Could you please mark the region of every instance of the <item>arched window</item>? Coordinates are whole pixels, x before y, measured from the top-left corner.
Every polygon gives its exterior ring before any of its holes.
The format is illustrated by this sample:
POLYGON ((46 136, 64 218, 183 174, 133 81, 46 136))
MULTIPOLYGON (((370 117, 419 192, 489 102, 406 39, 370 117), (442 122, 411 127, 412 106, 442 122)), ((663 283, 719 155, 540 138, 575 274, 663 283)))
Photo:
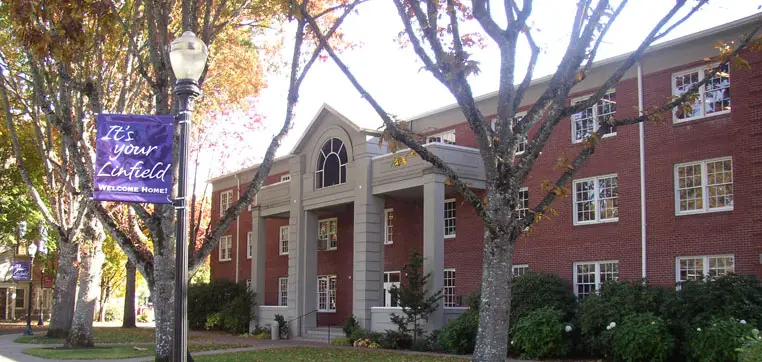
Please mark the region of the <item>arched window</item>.
POLYGON ((317 161, 316 172, 316 188, 318 189, 335 185, 346 183, 346 165, 348 160, 347 153, 342 141, 337 138, 330 138, 322 147, 317 161))

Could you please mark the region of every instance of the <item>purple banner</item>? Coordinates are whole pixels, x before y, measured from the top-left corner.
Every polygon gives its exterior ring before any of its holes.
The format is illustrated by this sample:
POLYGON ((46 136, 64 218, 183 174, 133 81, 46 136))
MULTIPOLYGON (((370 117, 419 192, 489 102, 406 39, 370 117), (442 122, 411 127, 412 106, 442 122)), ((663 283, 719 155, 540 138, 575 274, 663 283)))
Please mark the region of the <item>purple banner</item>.
POLYGON ((26 261, 14 261, 12 265, 12 280, 17 281, 27 281, 31 280, 30 262, 26 261))
POLYGON ((94 199, 100 201, 113 201, 159 203, 171 203, 170 197, 172 176, 172 155, 174 118, 170 116, 141 115, 99 114, 97 120, 96 158, 94 180, 94 199))

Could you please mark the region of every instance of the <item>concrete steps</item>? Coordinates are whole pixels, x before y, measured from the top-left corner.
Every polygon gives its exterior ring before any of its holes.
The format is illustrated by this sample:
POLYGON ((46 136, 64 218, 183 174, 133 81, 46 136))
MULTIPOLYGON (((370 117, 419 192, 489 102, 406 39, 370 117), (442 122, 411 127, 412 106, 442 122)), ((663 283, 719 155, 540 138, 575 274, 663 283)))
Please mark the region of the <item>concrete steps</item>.
POLYGON ((311 328, 307 329, 305 333, 301 336, 297 337, 293 337, 294 340, 300 340, 305 341, 316 342, 329 343, 329 336, 331 341, 337 338, 345 338, 344 334, 340 326, 331 326, 329 332, 329 327, 323 327, 311 328))

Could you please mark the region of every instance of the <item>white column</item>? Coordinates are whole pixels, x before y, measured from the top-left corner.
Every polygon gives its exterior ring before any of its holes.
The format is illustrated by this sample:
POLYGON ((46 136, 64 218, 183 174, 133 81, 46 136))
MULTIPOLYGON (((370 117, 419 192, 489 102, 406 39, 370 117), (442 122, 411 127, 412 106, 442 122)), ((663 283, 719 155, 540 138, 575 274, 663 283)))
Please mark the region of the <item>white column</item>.
MULTIPOLYGON (((427 292, 432 293, 443 289, 444 253, 444 186, 445 177, 438 174, 429 174, 424 176, 424 192, 423 201, 424 205, 423 240, 424 274, 431 274, 427 286, 427 292)), ((443 300, 439 300, 438 307, 429 317, 427 328, 431 331, 441 328, 444 319, 443 308, 443 300)))
POLYGON ((255 300, 258 306, 264 305, 265 301, 265 274, 266 252, 266 219, 260 215, 258 210, 252 211, 252 224, 253 252, 251 260, 251 288, 252 292, 256 293, 255 300))

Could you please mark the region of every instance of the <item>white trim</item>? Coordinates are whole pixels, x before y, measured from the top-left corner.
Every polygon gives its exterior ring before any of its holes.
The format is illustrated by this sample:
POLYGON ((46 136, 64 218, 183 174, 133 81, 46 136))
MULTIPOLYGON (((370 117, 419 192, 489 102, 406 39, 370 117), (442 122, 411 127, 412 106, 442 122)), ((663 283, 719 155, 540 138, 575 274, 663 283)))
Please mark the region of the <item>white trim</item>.
POLYGON ((316 309, 321 313, 336 313, 336 309, 330 309, 331 293, 331 279, 335 280, 334 285, 334 301, 337 305, 338 301, 337 281, 338 283, 337 275, 332 274, 330 275, 318 275, 317 278, 316 292, 317 296, 317 302, 316 309), (325 309, 320 309, 320 280, 325 278, 326 282, 326 300, 324 301, 327 308, 325 309))
MULTIPOLYGON (((587 137, 577 140, 575 139, 576 133, 576 126, 573 113, 570 117, 571 122, 571 140, 573 144, 584 142, 587 137)), ((593 111, 592 117, 593 119, 593 132, 595 132, 599 129, 598 118, 598 109, 597 107, 600 101, 600 100, 592 105, 593 111)), ((589 93, 589 95, 577 97, 571 100, 570 104, 573 105, 588 99, 593 95, 589 93)), ((601 136, 601 138, 605 138, 609 137, 616 136, 617 132, 615 131, 601 136)), ((616 89, 614 88, 607 91, 604 96, 609 94, 616 93, 616 89)), ((615 112, 611 115, 616 116, 616 109, 615 112)))
POLYGON ((291 175, 289 174, 285 174, 280 176, 280 181, 277 183, 281 183, 290 182, 291 180, 291 175))
POLYGON ((384 226, 383 241, 384 245, 389 245, 393 244, 393 234, 394 234, 393 230, 394 226, 393 222, 394 214, 394 208, 388 208, 384 210, 384 226), (391 235, 389 235, 389 228, 393 229, 391 235), (390 223, 390 215, 392 221, 390 223))
POLYGON ((579 296, 578 283, 578 265, 585 264, 595 264, 595 277, 594 275, 595 290, 592 292, 598 292, 603 284, 601 276, 601 264, 617 264, 617 276, 616 280, 618 280, 620 272, 619 268, 620 260, 603 260, 599 261, 595 261, 573 262, 573 291, 575 296, 579 296))
MULTIPOLYGON (((526 269, 526 271, 530 271, 529 264, 515 264, 513 265, 512 266, 512 271, 511 269, 512 275, 513 277, 517 276, 517 270, 524 269, 526 269)), ((525 274, 523 273, 519 275, 518 276, 525 274)))
POLYGON ((279 236, 278 251, 279 255, 288 255, 288 237, 290 232, 289 225, 284 225, 286 226, 280 226, 279 229, 279 236), (286 250, 284 253, 283 248, 283 242, 285 241, 286 243, 286 250), (284 228, 286 231, 286 235, 285 233, 286 239, 284 240, 283 238, 284 234, 283 232, 284 228))
POLYGON ((326 239, 326 249, 322 251, 332 251, 337 250, 338 246, 338 217, 333 217, 331 218, 327 218, 318 220, 318 242, 324 239, 320 239, 320 224, 324 222, 328 223, 327 235, 328 239, 326 239), (336 232, 336 244, 331 248, 331 243, 330 222, 334 221, 336 225, 335 234, 336 232))
POLYGON ((232 235, 222 235, 218 244, 218 261, 223 262, 232 260, 232 235), (225 259, 223 256, 224 252, 223 246, 227 245, 230 251, 225 259))
POLYGON ((253 255, 253 245, 254 243, 252 239, 253 235, 253 232, 247 232, 247 259, 251 259, 253 255))
POLYGON ((451 198, 449 199, 445 199, 443 205, 443 225, 444 239, 449 239, 456 238, 457 232, 457 205, 456 200, 455 198, 451 198), (448 219, 445 217, 446 209, 446 205, 451 202, 455 205, 453 211, 455 212, 455 216, 453 219, 455 222, 455 233, 451 234, 447 234, 447 228, 445 222, 448 219))
POLYGON ((222 191, 220 193, 220 211, 219 213, 221 218, 223 216, 225 211, 233 204, 233 191, 231 188, 230 190, 222 191), (227 205, 224 204, 227 199, 227 205))
MULTIPOLYGON (((516 144, 516 150, 515 154, 516 156, 524 154, 528 143, 528 134, 522 141, 516 144), (524 143, 524 151, 519 151, 518 149, 520 144, 524 143)), ((514 127, 516 122, 520 122, 527 113, 526 111, 525 111, 515 113, 513 120, 512 125, 514 127)), ((497 118, 493 118, 490 122, 490 126, 493 131, 496 131, 496 124, 497 118)))
MULTIPOLYGON (((314 183, 315 181, 314 189, 317 190, 340 185, 346 184, 349 170, 347 166, 349 162, 349 156, 346 145, 343 140, 337 137, 331 137, 324 142, 320 147, 319 154, 323 156, 323 160, 322 165, 315 165, 316 167, 314 173, 314 183), (325 181, 326 169, 325 169, 328 158, 332 155, 336 157, 339 163, 337 171, 338 183, 326 186, 325 181), (338 141, 341 144, 337 151, 333 151, 334 145, 334 140, 338 141), (323 150, 330 141, 330 151, 327 155, 323 150), (340 157, 342 151, 344 151, 346 158, 346 162, 342 163, 341 156, 340 157), (344 178, 342 181, 342 167, 344 171, 344 178), (320 187, 318 187, 318 179, 320 182, 320 187)), ((317 157, 319 163, 320 156, 317 157)))
POLYGON ((281 307, 287 307, 288 305, 288 278, 287 276, 285 277, 278 277, 278 306, 281 307), (284 289, 282 289, 284 285, 283 284, 284 279, 286 284, 284 289), (285 300, 283 299, 284 293, 285 291, 285 300))
MULTIPOLYGON (((698 92, 698 106, 700 110, 699 114, 695 116, 681 119, 677 118, 676 112, 678 107, 674 108, 671 113, 672 113, 673 124, 683 123, 723 114, 727 114, 731 112, 731 109, 713 112, 709 114, 706 113, 706 104, 705 100, 706 90, 706 84, 699 87, 698 92)), ((676 77, 696 73, 698 74, 698 78, 697 82, 703 81, 706 75, 706 71, 714 68, 720 65, 720 63, 714 63, 709 66, 703 66, 686 69, 672 73, 670 79, 672 96, 678 96, 675 91, 676 89, 676 77)), ((731 66, 728 63, 728 79, 731 66)), ((733 85, 729 82, 728 89, 733 85)), ((731 98, 731 105, 732 103, 732 96, 731 98)))
POLYGON ((457 303, 457 297, 456 293, 457 283, 456 284, 457 277, 457 273, 455 268, 444 268, 442 276, 443 278, 442 298, 443 304, 443 308, 448 309, 458 306, 455 305, 447 306, 446 295, 446 290, 451 287, 452 293, 452 304, 457 303), (454 284, 451 286, 445 286, 444 283, 446 278, 445 277, 447 272, 451 272, 455 274, 452 279, 454 284))
POLYGON ((604 175, 573 180, 572 184, 573 208, 572 207, 573 215, 573 226, 615 222, 618 222, 618 217, 606 219, 600 219, 600 210, 598 200, 599 202, 598 180, 609 178, 616 178, 617 182, 617 201, 618 199, 618 188, 619 184, 618 179, 618 174, 608 174, 604 175), (595 219, 586 221, 578 221, 576 184, 579 183, 592 181, 594 182, 595 197, 593 201, 595 206, 595 219))
POLYGON ((733 271, 730 272, 735 273, 736 260, 734 254, 717 254, 715 255, 711 255, 679 256, 675 258, 675 271, 676 283, 680 283, 686 281, 680 279, 680 261, 684 259, 702 259, 702 268, 703 280, 709 276, 709 258, 733 258, 733 271))
MULTIPOLYGON (((675 164, 673 168, 674 183, 673 188, 673 192, 675 211, 676 216, 732 211, 735 203, 735 197, 733 194, 733 204, 729 206, 709 208, 709 200, 707 166, 708 163, 730 161, 731 163, 731 185, 734 185, 734 177, 735 171, 733 168, 732 156, 716 158, 675 164), (699 164, 701 171, 702 209, 680 211, 680 207, 679 168, 699 164)), ((735 188, 732 193, 735 194, 735 188)))
POLYGON ((516 216, 524 218, 529 209, 529 191, 528 187, 523 187, 518 190, 519 194, 517 196, 517 200, 520 204, 522 200, 519 193, 523 192, 527 192, 527 208, 523 208, 523 205, 518 205, 519 207, 515 210, 518 215, 516 216), (523 210, 524 216, 520 215, 523 210))
POLYGON ((455 128, 447 131, 437 133, 426 136, 426 143, 439 143, 443 144, 456 145, 456 135, 455 128), (439 142, 435 141, 431 141, 432 138, 438 138, 442 141, 439 142), (452 136, 450 141, 448 138, 446 143, 445 141, 447 136, 452 136), (453 143, 447 143, 451 141, 453 143))

